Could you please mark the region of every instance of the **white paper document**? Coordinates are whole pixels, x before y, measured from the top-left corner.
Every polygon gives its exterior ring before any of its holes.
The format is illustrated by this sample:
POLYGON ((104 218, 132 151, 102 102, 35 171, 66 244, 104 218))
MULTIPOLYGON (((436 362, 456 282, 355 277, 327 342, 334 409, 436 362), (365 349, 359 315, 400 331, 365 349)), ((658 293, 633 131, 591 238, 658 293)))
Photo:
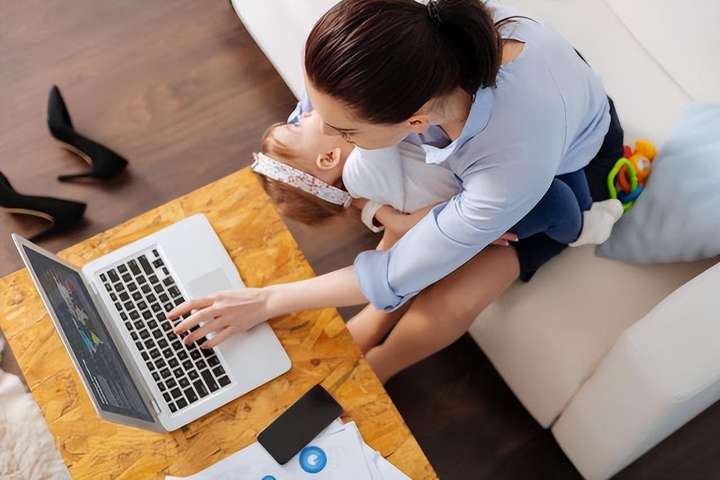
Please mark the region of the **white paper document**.
POLYGON ((200 472, 188 477, 166 476, 166 480, 286 480, 306 479, 329 480, 405 480, 409 478, 365 443, 355 423, 351 422, 344 424, 338 419, 330 425, 285 465, 279 465, 260 444, 256 442, 200 472))

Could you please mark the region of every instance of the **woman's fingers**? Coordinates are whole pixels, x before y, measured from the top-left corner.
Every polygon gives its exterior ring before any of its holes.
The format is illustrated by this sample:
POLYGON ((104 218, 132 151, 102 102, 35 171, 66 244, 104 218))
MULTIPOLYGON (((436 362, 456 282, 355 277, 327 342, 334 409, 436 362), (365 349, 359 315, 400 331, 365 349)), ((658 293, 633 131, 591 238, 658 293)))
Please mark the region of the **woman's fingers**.
POLYGON ((208 349, 212 348, 216 346, 222 342, 235 332, 235 327, 227 326, 221 331, 217 334, 199 346, 204 349, 208 349))
POLYGON ((211 297, 204 297, 200 298, 186 301, 173 309, 167 313, 167 318, 171 320, 190 312, 193 310, 198 310, 206 307, 213 304, 215 298, 211 297))
POLYGON ((205 307, 205 308, 198 310, 180 323, 176 325, 174 329, 175 333, 179 334, 200 323, 201 322, 211 322, 218 313, 214 308, 210 307, 205 307))
POLYGON ((194 342, 212 332, 219 333, 228 323, 226 319, 220 318, 213 318, 205 322, 198 328, 187 335, 183 340, 184 343, 188 345, 194 342))
POLYGON ((267 297, 262 289, 246 289, 218 292, 209 296, 188 301, 168 312, 167 316, 171 321, 178 321, 174 328, 175 334, 182 335, 184 343, 191 344, 211 333, 216 333, 218 339, 210 345, 215 345, 225 339, 230 333, 219 335, 228 329, 232 332, 239 331, 244 331, 267 319, 266 304, 267 297))

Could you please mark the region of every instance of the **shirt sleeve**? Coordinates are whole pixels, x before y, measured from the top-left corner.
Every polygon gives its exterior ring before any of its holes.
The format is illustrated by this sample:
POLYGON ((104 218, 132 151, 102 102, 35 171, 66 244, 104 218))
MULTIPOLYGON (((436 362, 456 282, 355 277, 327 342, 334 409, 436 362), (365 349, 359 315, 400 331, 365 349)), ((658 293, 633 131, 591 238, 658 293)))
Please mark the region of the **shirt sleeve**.
POLYGON ((477 162, 462 174, 463 190, 447 202, 434 208, 389 250, 363 252, 355 259, 355 268, 361 290, 376 307, 385 310, 392 310, 400 306, 423 289, 454 271, 511 228, 535 206, 549 188, 557 165, 553 162, 544 162, 519 152, 520 158, 512 156, 489 163, 477 162))
POLYGON ((288 118, 287 123, 296 123, 299 121, 302 114, 313 110, 313 107, 307 94, 308 93, 304 91, 302 95, 295 108, 288 118))

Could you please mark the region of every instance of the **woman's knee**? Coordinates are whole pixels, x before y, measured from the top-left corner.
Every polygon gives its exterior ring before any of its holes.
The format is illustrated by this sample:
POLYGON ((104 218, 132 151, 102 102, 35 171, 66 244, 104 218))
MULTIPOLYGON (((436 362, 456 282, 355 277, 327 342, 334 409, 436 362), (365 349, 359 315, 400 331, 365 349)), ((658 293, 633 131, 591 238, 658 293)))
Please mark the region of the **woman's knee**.
POLYGON ((508 287, 519 278, 519 263, 515 248, 491 245, 482 251, 457 271, 427 289, 417 301, 419 307, 431 312, 433 316, 455 327, 469 327, 473 320, 488 306, 501 296, 508 287))

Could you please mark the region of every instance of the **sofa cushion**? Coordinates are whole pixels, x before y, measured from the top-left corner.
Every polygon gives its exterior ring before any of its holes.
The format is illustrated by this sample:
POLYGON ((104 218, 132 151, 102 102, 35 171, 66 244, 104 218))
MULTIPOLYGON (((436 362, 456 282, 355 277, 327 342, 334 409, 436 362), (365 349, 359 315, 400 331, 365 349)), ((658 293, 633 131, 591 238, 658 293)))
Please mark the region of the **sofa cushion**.
POLYGON ((608 4, 627 28, 665 70, 689 96, 698 101, 720 101, 720 64, 717 60, 717 47, 720 42, 720 32, 716 26, 720 17, 720 3, 716 0, 694 0, 690 3, 685 3, 674 0, 607 0, 608 4))
POLYGON ((598 254, 619 260, 640 263, 663 263, 696 260, 720 255, 720 199, 720 104, 698 104, 688 106, 675 129, 671 139, 662 146, 652 168, 652 172, 645 189, 633 208, 615 225, 610 239, 598 248, 598 254))
POLYGON ((543 266, 530 283, 516 283, 503 296, 480 315, 470 328, 470 333, 520 400, 542 426, 550 426, 580 386, 592 373, 598 363, 625 329, 643 316, 669 293, 710 266, 713 261, 668 265, 636 266, 594 256, 593 246, 569 249, 543 266))

